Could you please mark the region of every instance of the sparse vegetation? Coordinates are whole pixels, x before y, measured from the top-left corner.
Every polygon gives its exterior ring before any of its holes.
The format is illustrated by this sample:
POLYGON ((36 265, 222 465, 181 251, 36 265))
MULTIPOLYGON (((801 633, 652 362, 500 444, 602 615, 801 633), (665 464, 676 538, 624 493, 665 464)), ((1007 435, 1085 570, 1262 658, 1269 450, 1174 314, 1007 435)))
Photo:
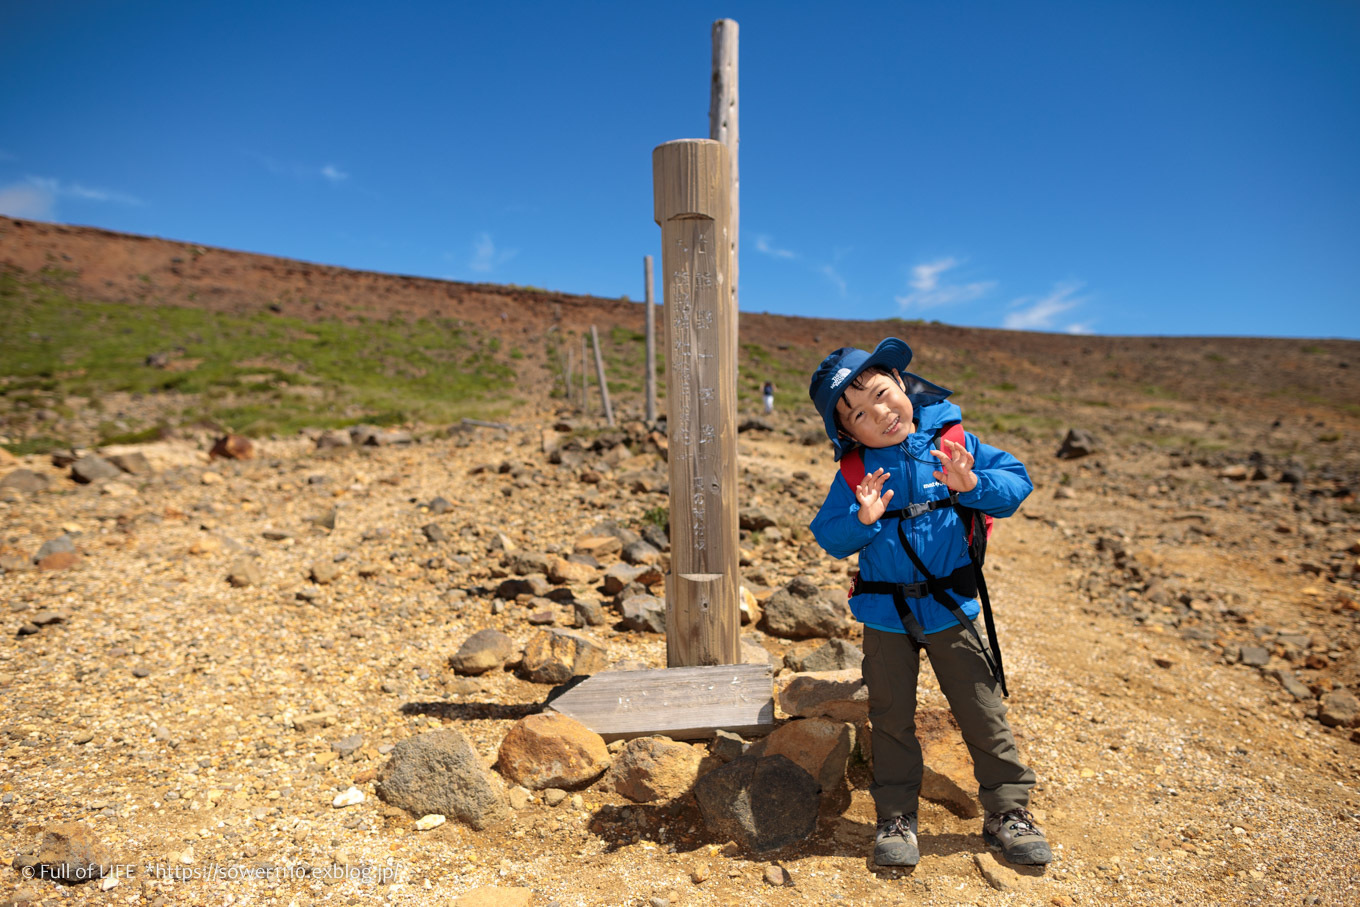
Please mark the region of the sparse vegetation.
MULTIPOLYGON (((149 394, 173 393, 189 397, 183 419, 255 434, 293 431, 304 426, 339 426, 361 422, 449 421, 465 415, 494 415, 512 408, 511 369, 494 355, 501 347, 497 337, 485 338, 448 320, 387 318, 358 325, 335 321, 306 322, 278 314, 233 315, 173 306, 153 307, 82 301, 48 287, 0 274, 0 316, 8 327, 0 338, 0 404, 4 409, 58 407, 70 395, 97 399, 110 392, 149 394), (147 364, 157 354, 160 368, 147 364)), ((48 442, 31 437, 23 447, 48 442)), ((149 429, 121 433, 136 436, 149 429)))

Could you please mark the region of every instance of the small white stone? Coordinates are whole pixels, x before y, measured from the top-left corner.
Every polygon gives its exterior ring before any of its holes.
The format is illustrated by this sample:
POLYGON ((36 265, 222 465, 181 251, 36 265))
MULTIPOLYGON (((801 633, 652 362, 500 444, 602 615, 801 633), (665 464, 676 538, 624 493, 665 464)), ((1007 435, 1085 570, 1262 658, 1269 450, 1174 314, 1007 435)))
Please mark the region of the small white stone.
POLYGON ((365 801, 365 795, 356 787, 352 787, 335 797, 333 805, 336 809, 359 804, 365 801))
POLYGON ((439 814, 428 814, 416 821, 415 826, 418 830, 424 831, 433 829, 443 825, 446 821, 446 817, 439 814))
POLYGON ((119 884, 119 877, 116 875, 105 875, 100 881, 100 890, 107 891, 119 884))
POLYGON ((192 846, 190 846, 183 851, 178 857, 178 862, 187 865, 193 863, 195 858, 194 850, 192 846))

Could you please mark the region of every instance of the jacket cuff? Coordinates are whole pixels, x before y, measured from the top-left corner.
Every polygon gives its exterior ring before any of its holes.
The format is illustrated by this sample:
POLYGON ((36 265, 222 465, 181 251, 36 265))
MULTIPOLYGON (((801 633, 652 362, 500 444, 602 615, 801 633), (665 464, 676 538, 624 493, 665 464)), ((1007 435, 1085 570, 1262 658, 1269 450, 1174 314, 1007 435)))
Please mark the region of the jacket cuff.
POLYGON ((977 478, 977 486, 971 491, 958 494, 958 501, 966 506, 974 507, 985 497, 988 486, 990 482, 985 472, 979 471, 974 471, 977 478))

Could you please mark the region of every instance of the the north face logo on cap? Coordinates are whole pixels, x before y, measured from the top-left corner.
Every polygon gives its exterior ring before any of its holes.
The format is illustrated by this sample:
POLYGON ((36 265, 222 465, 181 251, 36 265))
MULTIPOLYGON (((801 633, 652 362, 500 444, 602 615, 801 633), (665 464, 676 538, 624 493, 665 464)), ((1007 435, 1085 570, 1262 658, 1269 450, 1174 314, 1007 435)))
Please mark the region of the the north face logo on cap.
POLYGON ((831 381, 830 386, 833 389, 837 388, 853 371, 849 368, 842 368, 836 372, 831 381))

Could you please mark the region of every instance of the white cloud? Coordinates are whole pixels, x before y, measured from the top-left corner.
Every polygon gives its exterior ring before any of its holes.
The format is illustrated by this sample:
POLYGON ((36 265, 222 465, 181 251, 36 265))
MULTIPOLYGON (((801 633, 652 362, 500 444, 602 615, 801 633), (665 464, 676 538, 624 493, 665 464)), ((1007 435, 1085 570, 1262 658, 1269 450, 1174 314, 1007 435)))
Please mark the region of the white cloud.
POLYGON ((757 251, 775 258, 782 259, 795 259, 799 256, 795 252, 773 246, 771 237, 764 234, 758 234, 754 236, 755 247, 757 251))
POLYGON ((90 187, 77 183, 68 183, 54 178, 31 176, 0 189, 0 212, 12 216, 46 220, 56 219, 56 200, 63 198, 138 206, 143 204, 142 200, 127 193, 90 187))
MULTIPOLYGON (((1002 327, 1019 330, 1047 330, 1052 328, 1058 315, 1074 308, 1087 301, 1087 297, 1074 296, 1084 285, 1078 281, 1065 281, 1056 285, 1050 293, 1042 298, 1022 297, 1011 302, 1008 307, 1019 310, 1007 315, 1002 327)), ((1084 325, 1074 323, 1067 328, 1069 333, 1082 333, 1084 325)))
POLYGON ((1094 333, 1092 322, 1086 322, 1084 323, 1073 323, 1068 325, 1065 329, 1065 333, 1073 335, 1089 335, 1094 333))
POLYGON ((22 218, 40 220, 53 220, 55 200, 51 194, 29 183, 19 182, 0 188, 0 214, 22 218))
POLYGON ((824 264, 818 270, 837 287, 840 296, 844 299, 847 295, 848 287, 847 282, 836 270, 832 264, 824 264))
POLYGON ((87 187, 77 183, 64 183, 56 179, 29 176, 27 181, 37 188, 55 197, 65 197, 85 200, 116 203, 134 206, 139 206, 144 203, 138 198, 129 194, 115 191, 87 187))
POLYGON ((473 245, 473 256, 468 266, 471 270, 484 273, 489 272, 512 259, 519 251, 514 249, 498 250, 490 234, 482 231, 475 239, 473 245))
POLYGON ((341 170, 333 164, 327 164, 321 170, 321 175, 329 181, 338 183, 349 179, 349 174, 341 170))
POLYGON ((902 309, 922 309, 973 301, 987 294, 996 286, 996 281, 982 281, 959 284, 954 284, 941 279, 946 273, 960 264, 953 256, 913 266, 909 284, 911 291, 905 295, 895 297, 902 309))

